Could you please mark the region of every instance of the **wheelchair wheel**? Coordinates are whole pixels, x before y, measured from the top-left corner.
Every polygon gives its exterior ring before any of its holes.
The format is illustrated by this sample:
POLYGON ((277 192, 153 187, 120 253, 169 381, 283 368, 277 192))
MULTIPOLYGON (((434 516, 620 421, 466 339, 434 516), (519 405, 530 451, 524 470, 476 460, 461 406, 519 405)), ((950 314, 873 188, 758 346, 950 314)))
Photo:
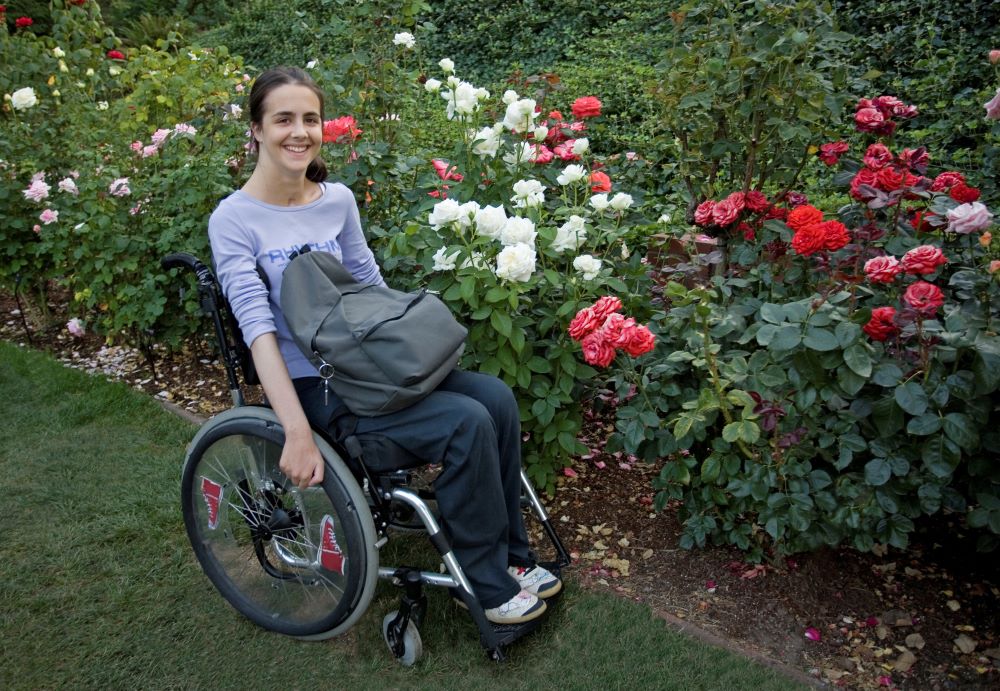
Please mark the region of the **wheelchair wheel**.
POLYGON ((383 639, 400 664, 408 667, 413 665, 421 658, 423 653, 422 640, 418 628, 411 619, 402 633, 402 654, 396 656, 389 630, 391 624, 398 614, 395 610, 384 616, 382 627, 383 639))
POLYGON ((182 478, 182 508, 188 536, 203 570, 226 600, 248 618, 267 629, 299 638, 322 639, 344 632, 365 612, 374 593, 378 564, 374 524, 364 495, 336 452, 319 437, 314 437, 327 465, 322 484, 299 491, 278 468, 284 436, 273 410, 240 406, 213 419, 202 428, 190 446, 182 478))

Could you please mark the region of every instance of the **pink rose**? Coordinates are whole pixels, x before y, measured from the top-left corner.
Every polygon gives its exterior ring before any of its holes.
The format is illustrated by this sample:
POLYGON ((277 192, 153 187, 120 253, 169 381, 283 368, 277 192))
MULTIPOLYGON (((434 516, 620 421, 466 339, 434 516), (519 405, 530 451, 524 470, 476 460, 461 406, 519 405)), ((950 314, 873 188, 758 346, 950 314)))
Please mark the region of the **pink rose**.
POLYGON ((464 179, 462 175, 457 172, 457 166, 451 166, 446 162, 440 159, 432 159, 431 163, 440 179, 446 181, 452 180, 461 182, 464 179))
POLYGON ((579 341, 599 327, 603 322, 605 317, 597 315, 592 307, 586 307, 579 311, 571 322, 568 328, 568 333, 573 340, 579 341))
POLYGON ((892 283, 901 271, 899 260, 895 257, 890 255, 885 255, 872 258, 867 261, 864 266, 864 271, 869 281, 873 283, 892 283))
POLYGON ((715 204, 712 211, 712 217, 715 224, 721 226, 726 226, 736 221, 743 207, 742 200, 735 200, 731 196, 715 204))
POLYGON ((47 208, 40 213, 39 219, 43 225, 48 225, 57 221, 58 221, 59 212, 55 210, 47 208))
POLYGON ((944 297, 942 291, 935 285, 922 281, 917 281, 908 287, 903 296, 903 301, 914 310, 925 316, 934 316, 937 310, 944 302, 944 297))
POLYGON ((554 155, 565 161, 570 161, 579 160, 580 156, 572 152, 575 139, 568 139, 554 147, 553 151, 554 155))
POLYGON ((996 49, 988 51, 988 59, 991 64, 996 64, 1000 63, 1000 50, 996 49))
POLYGON ((617 312, 612 312, 607 317, 600 330, 603 335, 603 339, 613 347, 621 347, 629 340, 626 333, 623 343, 618 341, 627 330, 635 327, 635 320, 632 318, 628 318, 617 312))
POLYGON ((711 225, 713 221, 713 211, 716 203, 712 200, 706 200, 698 206, 694 213, 694 219, 696 224, 702 227, 705 227, 711 225))
POLYGON ((1000 88, 998 88, 996 93, 992 99, 984 104, 986 111, 986 118, 989 119, 1000 120, 1000 88))
POLYGON ((993 274, 1000 270, 1000 260, 992 260, 988 268, 989 273, 993 274))
POLYGON ((131 143, 130 147, 134 152, 138 153, 142 151, 143 147, 143 143, 137 140, 131 143))
POLYGON ((553 150, 543 144, 534 144, 531 159, 535 164, 545 164, 551 162, 554 158, 553 150))
POLYGON ((589 364, 601 367, 607 367, 614 360, 616 353, 615 349, 612 345, 605 341, 603 332, 599 330, 589 333, 581 342, 584 360, 589 364))
POLYGON ((874 170, 880 170, 892 162, 894 157, 890 150, 884 144, 876 143, 869 146, 863 159, 865 165, 874 170))
POLYGON ((940 266, 947 263, 947 259, 938 247, 931 245, 922 245, 908 251, 904 254, 900 263, 902 269, 905 273, 913 275, 920 275, 933 273, 940 266))
POLYGON ((946 191, 953 186, 960 183, 964 184, 966 181, 964 177, 961 173, 954 171, 947 171, 938 175, 934 180, 930 188, 931 192, 946 191))
POLYGON ((622 308, 622 303, 620 299, 614 296, 603 296, 591 307, 598 322, 607 318, 609 315, 618 311, 622 308))
POLYGON ((859 131, 866 132, 882 133, 885 128, 893 124, 886 121, 882 112, 875 108, 863 108, 858 110, 855 116, 856 127, 859 131))
POLYGON ((81 321, 77 318, 72 318, 67 322, 66 327, 70 334, 78 338, 85 336, 85 330, 81 321))
POLYGON ((994 217, 981 202, 971 202, 959 206, 947 212, 948 224, 947 229, 952 232, 965 235, 987 229, 991 224, 994 217))
POLYGON ((146 158, 156 154, 159 149, 158 145, 152 144, 143 147, 141 151, 141 157, 146 158))

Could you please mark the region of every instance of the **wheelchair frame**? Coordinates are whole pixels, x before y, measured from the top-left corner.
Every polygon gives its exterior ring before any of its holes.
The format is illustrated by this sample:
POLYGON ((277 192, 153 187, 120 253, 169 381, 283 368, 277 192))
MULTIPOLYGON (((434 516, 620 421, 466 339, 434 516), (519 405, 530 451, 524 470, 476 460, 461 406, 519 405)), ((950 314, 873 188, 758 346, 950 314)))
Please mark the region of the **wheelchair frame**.
MULTIPOLYGON (((203 569, 230 604, 262 626, 306 640, 323 639, 345 632, 364 614, 373 597, 377 578, 387 579, 403 589, 399 608, 383 619, 383 635, 393 655, 404 665, 412 665, 422 653, 419 631, 428 602, 421 589, 424 584, 449 588, 467 608, 479 631, 481 644, 491 659, 502 662, 506 646, 536 628, 545 616, 516 626, 490 623, 427 502, 428 497, 410 488, 413 468, 376 472, 369 469, 362 457, 360 443, 351 435, 341 446, 323 430, 314 430, 314 438, 328 466, 322 490, 331 503, 336 495, 348 514, 356 512, 361 535, 348 535, 354 560, 365 561, 361 583, 343 590, 351 593, 346 615, 335 617, 336 625, 316 633, 298 634, 295 624, 279 627, 261 616, 254 616, 241 606, 239 589, 206 552, 208 544, 195 522, 196 503, 187 489, 193 487, 205 453, 214 445, 243 434, 279 450, 284 438, 276 414, 266 406, 247 405, 240 381, 240 372, 247 386, 260 384, 248 349, 239 336, 238 326, 212 270, 191 254, 177 252, 162 259, 164 269, 183 269, 195 273, 201 311, 211 318, 234 407, 215 417, 201 428, 188 447, 182 479, 182 500, 188 534, 203 569), (444 562, 446 573, 427 572, 414 567, 370 567, 378 564, 378 551, 388 540, 389 529, 401 527, 397 518, 408 511, 415 515, 444 562)), ((302 504, 304 495, 296 488, 276 485, 274 477, 254 477, 258 498, 249 491, 246 477, 235 490, 240 501, 238 512, 249 525, 259 566, 273 579, 294 581, 305 587, 318 583, 322 577, 304 578, 299 572, 320 572, 322 546, 315 555, 301 556, 282 546, 279 532, 307 529, 309 521, 302 504), (265 540, 279 564, 273 565, 263 546, 265 540)), ((556 552, 556 560, 541 564, 558 575, 571 561, 531 483, 522 469, 523 504, 530 505, 556 552)))

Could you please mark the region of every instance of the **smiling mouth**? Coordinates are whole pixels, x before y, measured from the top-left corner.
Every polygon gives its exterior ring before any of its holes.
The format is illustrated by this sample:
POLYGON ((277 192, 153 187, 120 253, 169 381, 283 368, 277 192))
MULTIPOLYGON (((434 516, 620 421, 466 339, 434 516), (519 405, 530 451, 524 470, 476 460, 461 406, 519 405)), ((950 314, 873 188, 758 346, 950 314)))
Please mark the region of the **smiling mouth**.
POLYGON ((304 145, 297 146, 293 145, 287 145, 283 148, 293 153, 305 153, 309 148, 308 146, 304 145))

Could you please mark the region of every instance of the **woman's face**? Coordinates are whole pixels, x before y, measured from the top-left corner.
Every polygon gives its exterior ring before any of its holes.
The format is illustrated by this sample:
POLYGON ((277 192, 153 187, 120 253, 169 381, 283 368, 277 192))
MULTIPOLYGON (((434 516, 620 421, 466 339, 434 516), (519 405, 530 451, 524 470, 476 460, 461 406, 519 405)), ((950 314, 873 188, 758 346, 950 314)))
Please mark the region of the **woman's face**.
POLYGON ((259 123, 253 123, 251 128, 258 145, 258 165, 262 164, 277 174, 287 177, 304 176, 310 162, 318 156, 322 142, 322 123, 319 97, 309 88, 299 84, 285 84, 272 90, 264 100, 264 113, 259 123))

